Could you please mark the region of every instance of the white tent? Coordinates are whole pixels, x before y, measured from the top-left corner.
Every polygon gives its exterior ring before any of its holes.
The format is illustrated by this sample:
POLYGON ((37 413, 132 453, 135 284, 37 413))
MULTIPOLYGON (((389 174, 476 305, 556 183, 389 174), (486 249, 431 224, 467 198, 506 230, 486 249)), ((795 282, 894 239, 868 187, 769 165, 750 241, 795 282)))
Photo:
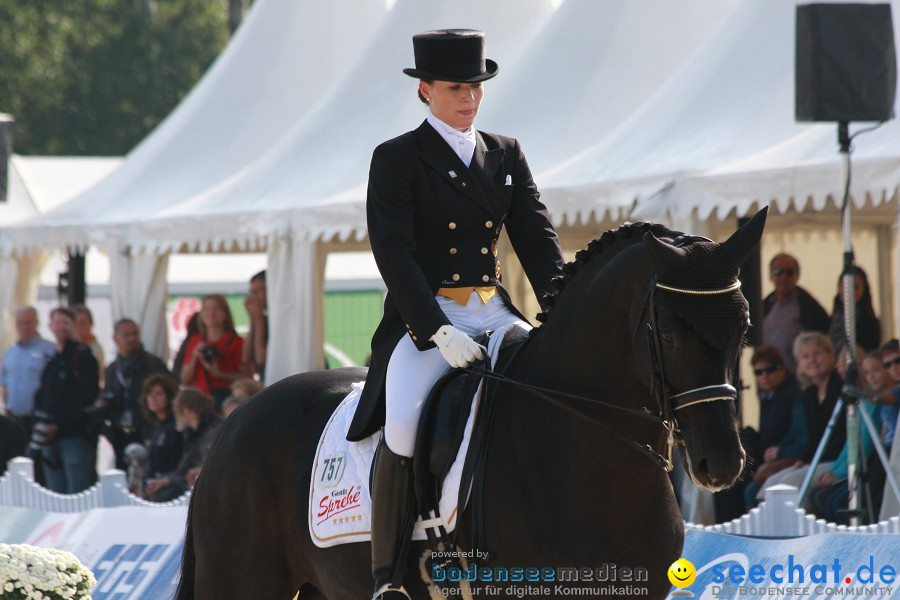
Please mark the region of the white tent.
MULTIPOLYGON (((7 202, 0 204, 0 226, 7 227, 32 219, 65 203, 105 178, 121 164, 122 159, 105 157, 30 157, 14 155, 10 159, 9 185, 7 202)), ((0 294, 0 306, 9 307, 0 317, 0 343, 5 347, 13 341, 15 333, 12 323, 12 308, 34 304, 37 296, 38 276, 48 257, 48 251, 31 253, 16 260, 0 260, 0 281, 16 283, 4 285, 0 294)))

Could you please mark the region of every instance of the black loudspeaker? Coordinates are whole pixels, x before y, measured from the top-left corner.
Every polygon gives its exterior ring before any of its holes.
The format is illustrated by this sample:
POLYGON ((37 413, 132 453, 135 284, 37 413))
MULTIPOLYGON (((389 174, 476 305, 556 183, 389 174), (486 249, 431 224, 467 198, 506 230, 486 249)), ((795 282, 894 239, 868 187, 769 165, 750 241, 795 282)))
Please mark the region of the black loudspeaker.
POLYGON ((795 116, 798 121, 882 121, 892 118, 896 88, 896 57, 894 45, 891 8, 890 4, 820 4, 798 5, 796 11, 796 95, 795 116))

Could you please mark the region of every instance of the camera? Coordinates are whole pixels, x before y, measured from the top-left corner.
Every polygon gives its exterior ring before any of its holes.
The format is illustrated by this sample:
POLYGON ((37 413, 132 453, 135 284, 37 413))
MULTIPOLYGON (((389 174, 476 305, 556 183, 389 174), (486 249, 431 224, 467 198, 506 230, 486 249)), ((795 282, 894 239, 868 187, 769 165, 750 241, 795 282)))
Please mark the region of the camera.
POLYGON ((214 347, 210 346, 207 346, 202 349, 202 356, 204 360, 208 362, 212 362, 219 354, 218 350, 214 347))
POLYGON ((34 460, 38 460, 45 445, 53 441, 53 433, 51 430, 55 425, 53 416, 43 411, 37 410, 34 413, 34 422, 32 432, 25 452, 25 456, 34 460))

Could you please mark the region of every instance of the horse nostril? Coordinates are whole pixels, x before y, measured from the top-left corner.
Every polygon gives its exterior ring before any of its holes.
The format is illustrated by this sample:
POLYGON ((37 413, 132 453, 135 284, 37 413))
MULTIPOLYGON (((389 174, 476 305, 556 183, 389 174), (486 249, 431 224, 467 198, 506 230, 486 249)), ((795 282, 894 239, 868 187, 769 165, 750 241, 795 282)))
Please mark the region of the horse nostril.
POLYGON ((704 458, 700 460, 696 466, 695 472, 695 476, 699 476, 705 478, 703 479, 708 479, 710 475, 708 460, 704 458))

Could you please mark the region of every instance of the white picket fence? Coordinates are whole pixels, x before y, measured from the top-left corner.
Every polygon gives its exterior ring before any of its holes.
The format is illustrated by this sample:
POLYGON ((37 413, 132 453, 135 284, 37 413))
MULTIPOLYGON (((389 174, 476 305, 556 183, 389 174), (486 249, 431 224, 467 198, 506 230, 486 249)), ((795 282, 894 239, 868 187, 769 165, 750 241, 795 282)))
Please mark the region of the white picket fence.
POLYGON ((98 483, 81 493, 69 495, 55 493, 35 483, 33 475, 33 463, 31 459, 19 457, 9 461, 7 471, 0 480, 0 507, 17 507, 34 509, 50 512, 68 513, 81 512, 97 508, 103 508, 127 506, 138 506, 152 508, 160 507, 185 506, 189 502, 190 494, 186 494, 177 499, 164 503, 156 503, 147 501, 130 493, 127 487, 126 474, 120 470, 111 470, 100 476, 98 483))
MULTIPOLYGON (((86 511, 92 509, 125 506, 138 506, 150 508, 188 505, 190 493, 166 503, 152 503, 135 496, 128 491, 125 472, 112 470, 100 476, 100 481, 84 492, 72 495, 65 495, 52 492, 35 483, 33 477, 33 462, 29 459, 20 457, 9 461, 7 473, 0 479, 0 507, 7 506, 66 513, 86 511)), ((900 515, 871 526, 853 527, 829 523, 806 513, 797 503, 798 489, 792 486, 778 485, 767 489, 764 501, 756 508, 739 518, 727 523, 708 526, 686 523, 686 529, 756 537, 797 537, 821 533, 900 534, 900 515)))
POLYGON ((807 513, 798 506, 798 488, 787 485, 777 485, 766 489, 764 502, 741 517, 727 523, 705 526, 686 522, 686 529, 701 530, 736 535, 760 537, 798 537, 821 533, 888 534, 900 534, 900 516, 893 517, 886 521, 867 526, 854 527, 827 522, 807 513))

